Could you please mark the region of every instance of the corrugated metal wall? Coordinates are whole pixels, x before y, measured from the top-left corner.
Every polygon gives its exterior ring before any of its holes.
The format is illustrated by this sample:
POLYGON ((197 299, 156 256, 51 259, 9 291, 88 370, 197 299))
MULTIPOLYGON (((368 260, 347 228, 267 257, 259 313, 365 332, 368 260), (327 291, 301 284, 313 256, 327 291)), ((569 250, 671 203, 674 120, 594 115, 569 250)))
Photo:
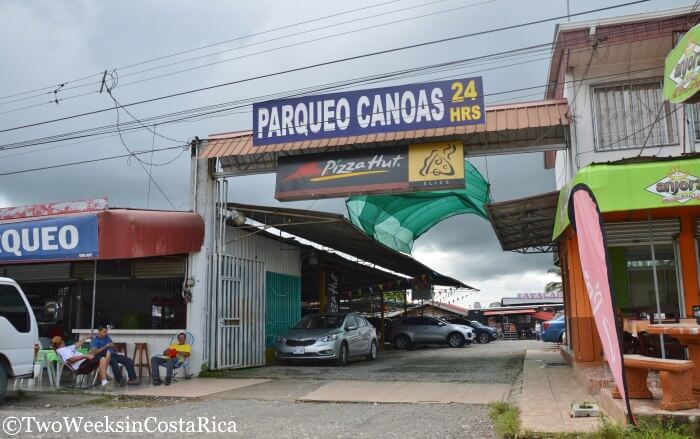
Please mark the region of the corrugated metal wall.
POLYGON ((267 348, 273 346, 277 337, 286 331, 288 327, 294 325, 301 317, 301 277, 266 271, 266 334, 265 339, 267 348))
POLYGON ((225 250, 226 254, 233 255, 242 258, 253 260, 258 260, 264 262, 266 270, 271 272, 296 276, 300 276, 300 252, 298 247, 289 245, 270 239, 265 238, 259 234, 249 235, 250 232, 228 227, 226 233, 226 238, 227 242, 225 250))

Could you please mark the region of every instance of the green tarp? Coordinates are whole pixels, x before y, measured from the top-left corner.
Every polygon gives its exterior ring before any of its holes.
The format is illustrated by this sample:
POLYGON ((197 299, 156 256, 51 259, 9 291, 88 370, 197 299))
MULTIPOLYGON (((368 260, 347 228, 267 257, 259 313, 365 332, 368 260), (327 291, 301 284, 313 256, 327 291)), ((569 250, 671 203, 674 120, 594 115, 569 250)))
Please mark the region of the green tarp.
POLYGON ((472 164, 465 160, 465 189, 420 192, 392 195, 352 196, 345 201, 349 217, 354 225, 379 242, 388 247, 404 253, 410 254, 415 240, 439 222, 454 215, 472 213, 487 219, 487 214, 484 207, 490 200, 489 184, 472 164))

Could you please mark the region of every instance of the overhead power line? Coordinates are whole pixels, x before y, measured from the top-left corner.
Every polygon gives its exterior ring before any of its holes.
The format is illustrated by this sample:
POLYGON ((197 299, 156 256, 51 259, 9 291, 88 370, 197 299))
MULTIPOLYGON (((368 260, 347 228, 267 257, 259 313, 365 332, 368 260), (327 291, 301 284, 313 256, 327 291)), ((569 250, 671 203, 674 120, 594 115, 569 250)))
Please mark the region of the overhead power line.
MULTIPOLYGON (((392 21, 377 24, 362 28, 357 28, 343 32, 311 39, 299 42, 212 62, 134 81, 121 85, 121 87, 129 86, 170 76, 258 55, 286 49, 350 34, 378 28, 455 11, 494 2, 498 0, 484 0, 479 2, 392 21)), ((233 51, 238 50, 288 38, 378 17, 445 2, 450 0, 437 0, 391 11, 358 18, 343 22, 323 26, 252 43, 177 61, 121 75, 123 77, 129 77, 210 57, 233 51)), ((0 106, 16 102, 44 97, 51 91, 2 102, 0 102, 0 106)), ((97 81, 62 88, 63 91, 100 85, 102 81, 97 81)), ((19 110, 57 103, 55 95, 51 100, 25 107, 15 108, 19 110)), ((98 93, 95 89, 89 92, 70 96, 60 99, 61 101, 98 93)), ((117 72, 119 68, 112 71, 117 72)))
MULTIPOLYGON (((271 77, 307 70, 339 63, 392 53, 415 48, 428 46, 466 38, 481 35, 513 29, 562 19, 568 16, 564 15, 512 25, 445 38, 367 53, 323 62, 284 70, 227 82, 143 100, 125 104, 122 107, 127 107, 144 104, 200 92, 271 77)), ((8 132, 38 126, 111 111, 111 107, 35 123, 28 124, 0 130, 0 133, 8 132)), ((651 0, 637 0, 631 2, 590 10, 568 15, 569 16, 577 16, 600 12, 650 1, 651 0)))
POLYGON ((153 152, 158 152, 188 147, 191 145, 179 145, 175 146, 167 147, 157 149, 141 151, 137 151, 125 154, 118 155, 99 158, 66 163, 46 166, 15 171, 0 173, 0 176, 6 176, 53 169, 71 166, 86 164, 131 157, 139 155, 150 154, 153 152))
MULTIPOLYGON (((176 52, 166 55, 134 63, 116 68, 116 70, 120 70, 142 65, 161 60, 225 44, 236 41, 295 27, 314 22, 349 14, 360 11, 380 7, 390 4, 397 3, 402 0, 392 0, 384 2, 320 17, 310 19, 295 23, 226 40, 182 51, 176 52)), ((72 83, 79 82, 94 77, 101 77, 104 73, 101 71, 96 73, 65 81, 55 83, 47 86, 13 94, 1 96, 0 100, 44 90, 52 90, 57 87, 72 83)))

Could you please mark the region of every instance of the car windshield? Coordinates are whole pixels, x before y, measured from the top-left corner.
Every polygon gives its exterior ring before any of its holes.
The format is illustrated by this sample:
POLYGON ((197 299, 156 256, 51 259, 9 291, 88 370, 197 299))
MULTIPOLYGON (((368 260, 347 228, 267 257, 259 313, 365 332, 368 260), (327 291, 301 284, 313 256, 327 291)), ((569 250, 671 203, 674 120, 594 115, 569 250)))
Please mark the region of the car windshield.
POLYGON ((470 322, 473 326, 481 328, 485 327, 484 325, 477 321, 472 321, 470 322))
POLYGON ((345 317, 341 315, 323 315, 315 314, 313 315, 308 315, 302 318, 294 327, 296 329, 325 329, 340 328, 345 317))

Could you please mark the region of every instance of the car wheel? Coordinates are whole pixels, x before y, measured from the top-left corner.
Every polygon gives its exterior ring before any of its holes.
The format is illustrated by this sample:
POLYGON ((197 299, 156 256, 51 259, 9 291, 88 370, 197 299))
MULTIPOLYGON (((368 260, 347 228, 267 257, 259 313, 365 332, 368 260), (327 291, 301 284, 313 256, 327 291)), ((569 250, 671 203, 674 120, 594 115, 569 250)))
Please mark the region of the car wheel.
POLYGON ((460 334, 456 333, 452 333, 448 335, 447 342, 450 347, 454 348, 461 347, 465 344, 465 340, 463 336, 460 334))
POLYGON ((341 367, 347 364, 348 360, 348 349, 347 344, 343 343, 340 348, 337 359, 336 360, 336 366, 341 366, 341 367))
POLYGON ((488 343, 490 342, 490 338, 488 334, 484 333, 481 333, 478 337, 478 342, 484 344, 488 343))
POLYGON ((407 349, 411 346, 410 339, 405 335, 398 335, 394 340, 394 344, 397 349, 407 349))
POLYGON ((7 390, 8 374, 7 370, 5 368, 1 363, 0 366, 0 403, 2 403, 4 399, 7 390))
POLYGON ((376 359, 378 355, 378 349, 376 341, 372 341, 371 344, 369 352, 367 356, 367 359, 371 361, 376 360, 376 359))

